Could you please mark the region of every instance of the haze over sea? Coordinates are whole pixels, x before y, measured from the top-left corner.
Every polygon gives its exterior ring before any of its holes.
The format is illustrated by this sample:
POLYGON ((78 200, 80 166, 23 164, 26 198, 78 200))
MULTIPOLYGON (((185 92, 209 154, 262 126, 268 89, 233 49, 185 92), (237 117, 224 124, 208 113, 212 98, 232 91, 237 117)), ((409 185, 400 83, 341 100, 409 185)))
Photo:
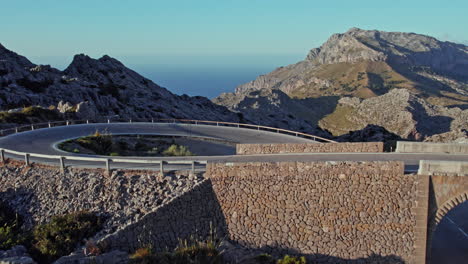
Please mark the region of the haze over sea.
MULTIPOLYGON (((193 96, 204 96, 211 99, 219 95, 224 92, 233 92, 236 86, 253 80, 260 75, 268 73, 278 67, 294 63, 304 58, 307 54, 266 54, 244 55, 163 55, 141 56, 116 56, 108 54, 124 63, 129 68, 150 79, 157 84, 168 89, 172 92, 180 95, 185 94, 193 96)), ((32 63, 49 64, 53 67, 63 70, 71 63, 73 57, 45 56, 31 56, 32 63)))

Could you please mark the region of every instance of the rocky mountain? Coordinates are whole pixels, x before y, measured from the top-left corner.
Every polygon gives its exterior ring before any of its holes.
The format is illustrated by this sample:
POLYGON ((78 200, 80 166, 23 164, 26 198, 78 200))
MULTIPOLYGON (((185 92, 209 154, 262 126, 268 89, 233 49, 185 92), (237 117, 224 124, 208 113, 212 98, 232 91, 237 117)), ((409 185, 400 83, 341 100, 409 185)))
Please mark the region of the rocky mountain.
POLYGON ((270 123, 266 116, 280 116, 276 121, 287 122, 295 129, 307 129, 317 126, 337 136, 344 135, 351 131, 363 129, 372 125, 379 126, 403 138, 421 140, 453 140, 459 137, 466 137, 468 126, 468 47, 464 45, 440 41, 432 37, 411 33, 389 32, 353 28, 342 34, 333 34, 321 47, 312 49, 303 61, 277 69, 250 82, 237 87, 234 93, 223 94, 213 100, 217 104, 225 106, 250 118, 255 121, 270 123), (267 107, 261 107, 267 102, 275 102, 267 107), (260 113, 255 120, 255 113, 260 113))
POLYGON ((154 118, 202 119, 206 120, 239 121, 238 115, 231 112, 225 107, 214 104, 208 99, 200 96, 190 97, 186 95, 178 96, 127 68, 119 61, 106 55, 96 60, 82 54, 74 56, 72 63, 63 71, 51 67, 47 65, 35 65, 26 58, 11 51, 0 45, 0 111, 3 111, 31 106, 39 106, 70 115, 74 118, 91 119, 103 117, 121 118, 125 119, 154 118))

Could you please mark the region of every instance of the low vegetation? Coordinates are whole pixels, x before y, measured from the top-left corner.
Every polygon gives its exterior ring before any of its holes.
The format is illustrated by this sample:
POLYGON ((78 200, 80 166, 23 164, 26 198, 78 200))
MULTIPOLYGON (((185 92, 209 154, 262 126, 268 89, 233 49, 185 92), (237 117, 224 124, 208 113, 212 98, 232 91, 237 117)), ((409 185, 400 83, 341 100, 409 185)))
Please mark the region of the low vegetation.
POLYGON ((21 227, 22 227, 23 222, 22 218, 11 209, 8 205, 3 202, 0 202, 0 250, 5 250, 17 245, 24 243, 27 239, 27 235, 26 232, 23 232, 21 227))
POLYGON ((205 241, 197 241, 192 239, 190 240, 182 240, 179 244, 173 251, 159 252, 153 252, 150 247, 138 249, 130 258, 131 259, 130 263, 137 264, 148 264, 152 263, 169 264, 223 264, 222 257, 218 248, 219 245, 215 239, 208 239, 205 241))
POLYGON ((95 214, 88 212, 78 212, 59 216, 52 217, 51 221, 45 224, 35 227, 33 231, 33 242, 31 250, 34 259, 44 263, 50 263, 62 256, 70 254, 73 250, 87 238, 94 236, 101 228, 103 223, 103 219, 95 214))
POLYGON ((120 135, 113 136, 110 134, 97 132, 92 135, 67 141, 60 143, 58 147, 63 150, 76 153, 93 154, 111 156, 190 156, 194 155, 187 146, 180 145, 175 142, 174 138, 169 137, 157 136, 120 135))
POLYGON ((43 122, 47 120, 52 121, 57 120, 61 120, 62 118, 58 112, 54 109, 50 108, 48 109, 40 107, 34 106, 26 107, 21 110, 22 111, 16 112, 0 112, 0 123, 28 124, 32 123, 43 122))
POLYGON ((79 245, 83 243, 84 239, 92 237, 101 229, 103 222, 103 218, 89 212, 77 212, 59 216, 55 216, 47 223, 35 227, 31 230, 24 230, 22 217, 14 212, 14 210, 4 203, 0 201, 0 250, 6 250, 18 245, 22 245, 26 247, 33 258, 40 263, 50 263, 62 256, 70 254, 79 245))
POLYGON ((277 259, 272 256, 268 254, 261 254, 252 258, 253 262, 252 260, 253 263, 262 264, 306 264, 307 262, 304 256, 301 257, 293 256, 286 255, 281 258, 277 259))

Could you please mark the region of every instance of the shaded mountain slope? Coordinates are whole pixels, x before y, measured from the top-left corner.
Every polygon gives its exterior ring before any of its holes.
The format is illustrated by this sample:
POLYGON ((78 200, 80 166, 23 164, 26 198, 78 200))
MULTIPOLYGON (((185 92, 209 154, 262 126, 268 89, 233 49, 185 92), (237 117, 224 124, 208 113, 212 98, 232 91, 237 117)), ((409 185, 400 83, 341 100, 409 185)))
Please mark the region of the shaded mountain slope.
POLYGON ((198 96, 190 97, 186 95, 178 96, 127 68, 119 61, 106 55, 96 60, 82 54, 75 56, 71 64, 63 71, 48 66, 34 64, 24 57, 13 52, 0 45, 0 110, 4 111, 10 109, 38 105, 44 107, 58 108, 62 112, 74 112, 77 118, 111 117, 120 118, 178 118, 235 121, 239 120, 238 116, 222 106, 216 105, 206 98, 198 96))

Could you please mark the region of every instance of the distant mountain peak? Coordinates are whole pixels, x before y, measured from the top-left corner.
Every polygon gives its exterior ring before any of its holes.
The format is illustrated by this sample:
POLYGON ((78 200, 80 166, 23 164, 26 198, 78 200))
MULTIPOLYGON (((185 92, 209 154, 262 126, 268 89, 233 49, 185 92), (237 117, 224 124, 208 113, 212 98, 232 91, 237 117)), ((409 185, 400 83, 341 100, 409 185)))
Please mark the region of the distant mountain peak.
POLYGON ((105 73, 106 72, 114 72, 118 71, 121 72, 127 69, 121 62, 107 55, 105 55, 98 59, 95 59, 85 54, 76 54, 70 64, 64 71, 67 75, 74 76, 90 75, 88 74, 93 73, 93 76, 97 72, 105 73))
POLYGON ((369 124, 379 125, 402 137, 418 139, 430 137, 434 134, 451 133, 458 137, 460 128, 467 127, 468 113, 468 47, 462 44, 440 41, 432 37, 413 33, 379 31, 352 28, 345 32, 331 35, 328 40, 319 47, 311 49, 304 61, 278 68, 267 74, 259 76, 254 80, 237 87, 234 93, 221 95, 213 101, 250 117, 260 114, 262 123, 267 115, 273 120, 281 120, 290 127, 296 125, 296 129, 306 128, 305 122, 312 126, 318 123, 319 127, 337 135, 364 128, 369 124), (279 101, 264 91, 282 91, 285 95, 279 101), (265 102, 276 105, 274 109, 268 106, 265 102), (291 116, 297 119, 288 120, 291 116))

